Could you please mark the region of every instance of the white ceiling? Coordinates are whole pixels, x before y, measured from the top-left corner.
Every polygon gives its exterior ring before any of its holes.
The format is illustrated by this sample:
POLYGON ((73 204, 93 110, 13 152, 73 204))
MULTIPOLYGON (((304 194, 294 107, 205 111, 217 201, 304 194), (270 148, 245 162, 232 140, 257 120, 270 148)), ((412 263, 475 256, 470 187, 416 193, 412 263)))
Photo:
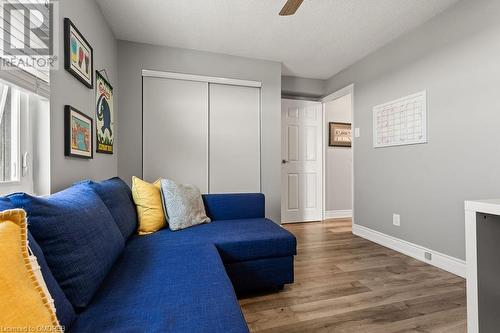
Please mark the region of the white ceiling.
POLYGON ((221 53, 283 62, 283 75, 323 79, 328 78, 399 36, 425 22, 458 0, 305 0, 295 16, 281 17, 277 15, 286 0, 97 0, 105 16, 118 39, 221 53))

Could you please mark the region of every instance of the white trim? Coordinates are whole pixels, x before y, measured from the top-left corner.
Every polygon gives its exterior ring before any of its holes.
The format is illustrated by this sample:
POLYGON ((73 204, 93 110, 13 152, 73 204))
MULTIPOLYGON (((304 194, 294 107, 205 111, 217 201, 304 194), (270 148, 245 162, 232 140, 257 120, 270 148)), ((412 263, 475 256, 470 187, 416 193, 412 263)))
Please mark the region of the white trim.
POLYGON ((8 91, 10 87, 9 85, 5 84, 0 81, 0 87, 3 86, 2 90, 1 88, 2 93, 0 96, 0 123, 3 118, 4 110, 5 112, 4 108, 5 106, 8 93, 8 91))
POLYGON ((465 212, 465 225, 466 247, 467 276, 466 285, 467 309, 467 331, 471 333, 475 333, 479 332, 479 327, 478 323, 479 319, 478 308, 478 290, 477 267, 477 256, 476 215, 476 211, 467 209, 468 202, 465 202, 466 209, 465 212))
POLYGON ((354 173, 355 157, 354 150, 355 152, 355 139, 354 132, 356 128, 355 125, 355 106, 354 93, 355 95, 354 88, 354 84, 347 87, 350 92, 351 100, 351 127, 352 131, 351 148, 351 157, 352 161, 351 166, 351 182, 352 204, 352 225, 355 226, 355 177, 354 173))
POLYGON ((321 146, 322 144, 322 212, 323 210, 322 216, 322 220, 327 220, 326 211, 326 167, 327 169, 326 161, 327 157, 326 153, 327 149, 327 138, 328 132, 326 129, 326 104, 322 101, 322 130, 323 132, 321 146))
POLYGON ((260 88, 259 91, 259 115, 258 113, 259 123, 258 133, 259 139, 259 184, 260 192, 263 193, 263 187, 262 176, 263 172, 262 159, 262 124, 263 126, 262 117, 262 111, 263 107, 262 102, 262 88, 260 88))
POLYGON ((330 102, 346 95, 351 94, 354 92, 354 84, 351 84, 326 96, 320 99, 321 102, 325 103, 330 102))
POLYGON ((192 81, 213 83, 220 84, 232 85, 262 88, 262 83, 258 81, 245 80, 229 78, 225 78, 208 76, 189 74, 181 73, 150 70, 142 69, 142 77, 148 77, 163 78, 183 80, 192 81))
POLYGON ((338 210, 324 211, 324 218, 326 219, 345 218, 351 218, 352 216, 352 210, 350 209, 346 210, 338 210))
POLYGON ((481 200, 469 201, 465 201, 465 210, 495 215, 500 215, 500 199, 492 199, 488 200, 481 200))
POLYGON ((352 225, 353 234, 394 250, 419 260, 447 271, 451 273, 465 278, 466 274, 466 266, 465 261, 421 246, 392 236, 387 235, 360 225, 352 225), (428 252, 432 254, 432 259, 430 260, 425 259, 425 252, 428 252))

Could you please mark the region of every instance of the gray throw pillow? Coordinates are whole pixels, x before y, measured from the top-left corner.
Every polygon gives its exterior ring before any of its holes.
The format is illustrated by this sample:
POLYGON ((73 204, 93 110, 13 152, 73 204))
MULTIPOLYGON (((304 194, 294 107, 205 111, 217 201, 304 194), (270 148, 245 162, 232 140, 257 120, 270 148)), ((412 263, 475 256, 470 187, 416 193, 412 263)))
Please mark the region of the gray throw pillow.
POLYGON ((199 224, 211 222, 210 218, 206 214, 204 205, 200 191, 195 185, 182 185, 167 179, 161 179, 161 192, 163 205, 169 228, 173 231, 184 229, 199 224))

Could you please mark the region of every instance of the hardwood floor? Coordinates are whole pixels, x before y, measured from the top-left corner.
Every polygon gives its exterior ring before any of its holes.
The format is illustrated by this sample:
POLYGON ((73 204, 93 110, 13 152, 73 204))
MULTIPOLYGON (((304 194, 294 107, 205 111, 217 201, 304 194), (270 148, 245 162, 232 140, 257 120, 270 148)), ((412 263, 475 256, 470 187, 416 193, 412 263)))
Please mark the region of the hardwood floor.
POLYGON ((466 332, 466 315, 465 280, 449 273, 353 235, 351 231, 351 223, 350 219, 321 222, 293 224, 284 226, 298 238, 298 254, 295 259, 295 284, 286 286, 282 292, 260 295, 254 295, 240 299, 240 304, 251 332, 366 332, 373 333, 408 332, 466 332))

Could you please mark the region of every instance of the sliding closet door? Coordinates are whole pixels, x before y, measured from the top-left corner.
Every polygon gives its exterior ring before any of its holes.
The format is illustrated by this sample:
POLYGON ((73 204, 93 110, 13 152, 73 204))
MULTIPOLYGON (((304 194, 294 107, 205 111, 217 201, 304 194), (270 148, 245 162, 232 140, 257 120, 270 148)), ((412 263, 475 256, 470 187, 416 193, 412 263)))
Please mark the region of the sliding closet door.
POLYGON ((168 178, 180 183, 197 185, 203 193, 208 192, 208 83, 149 77, 143 77, 143 175, 146 180, 153 181, 161 177, 168 178))
POLYGON ((210 115, 209 176, 210 193, 253 192, 260 192, 260 88, 215 84, 209 84, 210 104, 209 111, 210 115))

